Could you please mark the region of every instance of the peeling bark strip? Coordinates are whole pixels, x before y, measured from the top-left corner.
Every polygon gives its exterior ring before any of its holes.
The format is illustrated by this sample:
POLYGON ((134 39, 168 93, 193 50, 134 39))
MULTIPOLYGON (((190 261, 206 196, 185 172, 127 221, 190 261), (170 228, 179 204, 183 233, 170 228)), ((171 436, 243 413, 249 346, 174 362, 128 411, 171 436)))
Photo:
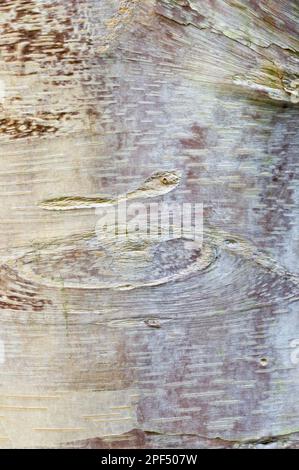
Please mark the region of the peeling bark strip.
POLYGON ((299 10, 297 1, 239 0, 8 0, 0 3, 0 215, 2 223, 0 233, 0 447, 165 448, 281 448, 298 447, 299 416, 298 397, 299 292, 298 195, 299 10), (130 201, 147 202, 152 200, 171 204, 204 203, 203 243, 186 247, 185 240, 129 238, 121 239, 98 232, 98 209, 130 201))

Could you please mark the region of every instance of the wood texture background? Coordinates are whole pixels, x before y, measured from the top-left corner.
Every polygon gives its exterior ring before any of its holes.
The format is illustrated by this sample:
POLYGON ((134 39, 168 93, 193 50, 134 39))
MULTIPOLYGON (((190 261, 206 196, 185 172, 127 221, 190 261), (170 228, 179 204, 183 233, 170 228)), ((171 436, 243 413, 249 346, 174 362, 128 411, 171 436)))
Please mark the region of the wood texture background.
POLYGON ((276 447, 299 446, 299 365, 293 357, 299 344, 298 195, 299 9, 297 0, 2 0, 0 4, 0 220, 0 353, 0 446, 7 447, 276 447), (103 194, 111 198, 139 187, 153 173, 174 170, 182 172, 180 184, 162 198, 167 202, 202 202, 204 206, 204 241, 197 271, 178 279, 172 276, 191 261, 179 243, 160 245, 153 261, 131 247, 116 251, 117 262, 110 264, 94 233, 98 217, 94 209, 49 212, 39 205, 44 200, 72 195, 83 198, 103 194), (157 278, 169 275, 169 283, 126 290, 114 288, 120 278, 123 284, 157 278), (104 288, 94 288, 100 282, 106 283, 104 288))

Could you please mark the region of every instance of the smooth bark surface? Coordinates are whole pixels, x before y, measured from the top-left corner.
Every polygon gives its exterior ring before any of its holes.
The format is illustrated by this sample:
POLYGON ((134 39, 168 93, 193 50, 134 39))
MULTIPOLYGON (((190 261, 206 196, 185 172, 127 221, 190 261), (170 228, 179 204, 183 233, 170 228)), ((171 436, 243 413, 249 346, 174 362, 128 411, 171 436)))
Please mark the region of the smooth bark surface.
POLYGON ((298 198, 299 9, 297 0, 54 0, 8 0, 0 3, 0 210, 1 218, 0 243, 0 446, 5 447, 273 447, 298 446, 299 427, 298 198), (113 201, 129 193, 143 201, 204 203, 204 241, 201 249, 187 250, 180 241, 121 243, 112 237, 101 241, 95 232, 99 214, 87 201, 113 201), (72 210, 54 210, 57 206, 76 205, 72 210))

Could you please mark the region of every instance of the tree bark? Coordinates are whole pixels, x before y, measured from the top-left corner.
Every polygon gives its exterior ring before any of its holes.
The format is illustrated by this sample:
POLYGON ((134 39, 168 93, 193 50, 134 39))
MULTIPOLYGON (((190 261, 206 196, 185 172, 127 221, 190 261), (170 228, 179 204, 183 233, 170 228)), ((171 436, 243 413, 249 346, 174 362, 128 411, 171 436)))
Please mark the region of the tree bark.
POLYGON ((294 0, 100 0, 8 0, 0 4, 0 194, 1 200, 0 267, 0 447, 194 448, 211 447, 298 447, 299 426, 298 207, 298 123, 299 79, 298 2, 294 0), (187 250, 181 240, 130 243, 97 236, 98 209, 129 195, 141 202, 202 203, 204 208, 202 248, 187 250))

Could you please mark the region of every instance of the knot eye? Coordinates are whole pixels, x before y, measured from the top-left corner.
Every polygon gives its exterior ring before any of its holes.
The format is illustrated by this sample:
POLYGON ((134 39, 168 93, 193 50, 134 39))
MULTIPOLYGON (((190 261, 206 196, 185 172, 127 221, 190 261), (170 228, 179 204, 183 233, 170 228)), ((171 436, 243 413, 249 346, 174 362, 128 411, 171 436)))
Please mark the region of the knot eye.
POLYGON ((172 184, 173 182, 172 178, 171 177, 163 176, 160 180, 162 184, 167 185, 172 184))

